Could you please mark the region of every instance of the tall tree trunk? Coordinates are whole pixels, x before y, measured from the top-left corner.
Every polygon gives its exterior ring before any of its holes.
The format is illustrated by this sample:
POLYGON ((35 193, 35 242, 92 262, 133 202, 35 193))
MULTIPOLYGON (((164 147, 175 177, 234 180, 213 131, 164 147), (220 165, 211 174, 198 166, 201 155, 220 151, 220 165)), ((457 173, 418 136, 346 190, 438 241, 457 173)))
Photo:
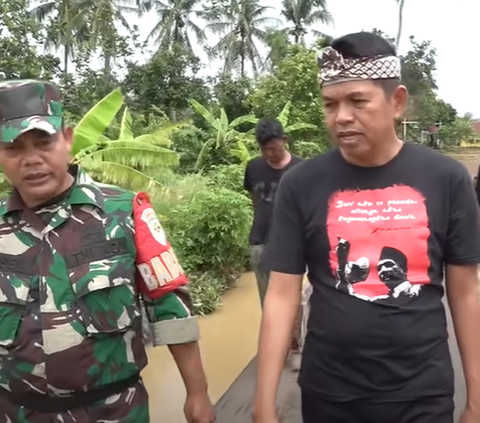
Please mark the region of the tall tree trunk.
POLYGON ((64 75, 67 75, 68 71, 68 64, 70 53, 70 46, 68 45, 64 45, 64 71, 63 69, 64 75))
POLYGON ((111 56, 109 53, 105 53, 104 60, 104 74, 106 79, 108 80, 110 79, 111 71, 111 56))
POLYGON ((398 6, 398 26, 396 39, 395 44, 397 52, 398 54, 398 50, 400 45, 400 39, 402 34, 403 24, 403 12, 404 4, 405 0, 397 0, 398 6))
POLYGON ((294 38, 294 44, 299 44, 301 37, 303 27, 302 29, 300 25, 301 24, 295 24, 294 31, 293 30, 294 38))
POLYGON ((241 77, 243 78, 245 75, 245 63, 246 59, 245 42, 243 35, 242 34, 241 43, 241 77))

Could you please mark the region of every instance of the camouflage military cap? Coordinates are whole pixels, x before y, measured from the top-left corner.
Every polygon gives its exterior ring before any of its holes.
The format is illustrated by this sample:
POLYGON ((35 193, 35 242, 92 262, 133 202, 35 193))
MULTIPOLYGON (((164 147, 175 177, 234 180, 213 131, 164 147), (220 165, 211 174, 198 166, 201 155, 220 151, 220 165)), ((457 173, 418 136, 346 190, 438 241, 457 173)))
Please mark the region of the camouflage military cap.
POLYGON ((53 83, 31 80, 0 81, 0 142, 7 143, 11 143, 20 135, 28 131, 35 129, 44 131, 52 135, 61 130, 63 109, 60 94, 58 88, 53 83))

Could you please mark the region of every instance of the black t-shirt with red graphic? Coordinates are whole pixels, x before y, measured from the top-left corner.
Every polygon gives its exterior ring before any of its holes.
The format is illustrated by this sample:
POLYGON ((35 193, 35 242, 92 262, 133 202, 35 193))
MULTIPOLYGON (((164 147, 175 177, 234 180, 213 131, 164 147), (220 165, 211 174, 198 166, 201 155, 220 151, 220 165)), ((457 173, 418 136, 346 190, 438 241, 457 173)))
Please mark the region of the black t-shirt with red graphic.
POLYGON ((313 286, 308 330, 299 382, 302 389, 334 401, 345 401, 362 398, 372 401, 406 401, 425 396, 453 394, 453 372, 447 340, 446 316, 442 302, 444 265, 470 265, 480 263, 480 227, 478 206, 471 178, 461 163, 425 147, 406 142, 395 158, 385 165, 371 169, 347 164, 337 148, 293 168, 281 179, 275 202, 272 230, 266 253, 267 264, 274 271, 292 274, 303 274, 308 266, 308 276, 313 286))

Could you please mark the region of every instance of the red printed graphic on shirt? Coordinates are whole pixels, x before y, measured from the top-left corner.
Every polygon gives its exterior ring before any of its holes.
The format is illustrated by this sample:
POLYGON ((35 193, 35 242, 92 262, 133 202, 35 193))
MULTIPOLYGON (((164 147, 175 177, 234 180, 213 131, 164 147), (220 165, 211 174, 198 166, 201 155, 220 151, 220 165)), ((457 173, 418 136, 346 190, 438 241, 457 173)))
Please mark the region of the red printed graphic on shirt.
POLYGON ((430 235, 425 199, 419 192, 408 186, 394 186, 383 189, 356 191, 339 191, 332 196, 329 202, 327 221, 327 228, 330 245, 330 266, 336 277, 336 288, 359 298, 369 301, 387 298, 397 298, 405 296, 414 297, 420 295, 422 286, 431 282, 428 273, 430 262, 428 255, 428 239, 430 235))

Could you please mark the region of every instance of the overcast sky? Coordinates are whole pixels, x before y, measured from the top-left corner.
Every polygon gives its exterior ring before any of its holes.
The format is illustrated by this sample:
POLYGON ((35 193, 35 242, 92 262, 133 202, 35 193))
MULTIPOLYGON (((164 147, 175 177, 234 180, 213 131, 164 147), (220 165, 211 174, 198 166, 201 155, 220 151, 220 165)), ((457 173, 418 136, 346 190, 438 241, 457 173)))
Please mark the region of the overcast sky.
MULTIPOLYGON (((403 32, 400 49, 401 54, 409 47, 409 36, 414 35, 419 41, 430 40, 437 51, 437 80, 440 97, 454 106, 460 114, 469 112, 480 119, 480 0, 457 0, 453 3, 443 2, 436 0, 405 0, 403 32)), ((327 0, 329 9, 333 16, 335 23, 333 28, 315 28, 338 37, 347 33, 378 28, 393 38, 396 34, 398 20, 396 2, 392 0, 327 0)), ((153 12, 140 19, 141 36, 147 36, 157 18, 153 12)), ((280 0, 263 0, 263 4, 275 7, 281 4, 280 0)), ((211 74, 217 70, 215 65, 208 65, 202 73, 211 74)), ((279 16, 278 12, 274 12, 274 16, 279 16)))

